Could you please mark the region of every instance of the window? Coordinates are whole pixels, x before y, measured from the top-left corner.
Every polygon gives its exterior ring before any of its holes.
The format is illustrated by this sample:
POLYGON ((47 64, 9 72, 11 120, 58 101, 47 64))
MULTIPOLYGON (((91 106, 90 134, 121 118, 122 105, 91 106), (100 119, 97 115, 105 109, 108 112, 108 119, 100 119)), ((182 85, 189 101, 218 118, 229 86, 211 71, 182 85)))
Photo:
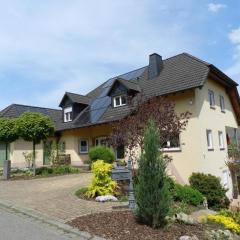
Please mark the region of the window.
POLYGON ((66 149, 65 144, 65 142, 59 142, 58 145, 58 150, 60 154, 64 154, 65 152, 65 147, 66 149))
POLYGON ((177 136, 175 136, 170 139, 163 144, 162 147, 163 151, 173 151, 180 150, 180 142, 179 135, 177 136))
POLYGON ((88 140, 86 139, 80 139, 79 144, 79 153, 88 153, 88 140))
POLYGON ((106 146, 106 137, 99 137, 95 139, 95 144, 96 146, 101 145, 106 146))
POLYGON ((213 141, 212 134, 212 130, 207 130, 206 132, 207 138, 207 142, 208 150, 213 150, 213 141))
POLYGON ((214 92, 212 90, 208 90, 209 100, 210 106, 211 108, 215 108, 215 103, 214 92))
POLYGON ((225 106, 224 97, 222 96, 220 96, 220 107, 222 112, 225 112, 225 106))
POLYGON ((119 159, 123 159, 124 157, 125 150, 123 145, 119 146, 118 145, 116 152, 116 158, 119 159))
POLYGON ((72 121, 72 107, 68 107, 64 109, 64 122, 67 122, 72 121))
POLYGON ((227 189, 229 187, 228 172, 229 171, 225 170, 222 172, 222 180, 223 186, 227 189))
POLYGON ((219 142, 219 146, 222 151, 224 148, 224 137, 222 136, 224 136, 222 131, 220 131, 218 132, 219 142))
POLYGON ((127 104, 126 97, 122 95, 123 96, 118 96, 113 98, 113 106, 116 107, 123 106, 127 104))

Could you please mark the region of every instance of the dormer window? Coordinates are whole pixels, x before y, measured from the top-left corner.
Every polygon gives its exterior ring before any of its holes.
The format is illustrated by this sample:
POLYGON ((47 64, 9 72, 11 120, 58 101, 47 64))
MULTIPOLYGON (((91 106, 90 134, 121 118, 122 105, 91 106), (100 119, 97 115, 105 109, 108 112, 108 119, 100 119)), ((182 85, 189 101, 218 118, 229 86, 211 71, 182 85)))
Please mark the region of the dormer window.
POLYGON ((68 107, 64 109, 64 122, 68 122, 72 121, 72 107, 68 107))
POLYGON ((123 106, 127 104, 127 101, 126 96, 122 95, 121 96, 117 96, 113 98, 113 105, 114 107, 118 107, 123 106))

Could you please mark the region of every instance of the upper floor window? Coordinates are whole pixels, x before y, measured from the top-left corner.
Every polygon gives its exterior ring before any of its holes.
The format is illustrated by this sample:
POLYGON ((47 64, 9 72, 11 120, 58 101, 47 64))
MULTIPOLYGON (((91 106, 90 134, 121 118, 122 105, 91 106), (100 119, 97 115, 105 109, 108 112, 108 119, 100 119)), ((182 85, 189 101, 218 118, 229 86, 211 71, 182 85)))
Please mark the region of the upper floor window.
POLYGON ((72 107, 68 107, 64 109, 64 122, 67 122, 72 121, 72 107))
POLYGON ((225 106, 224 97, 222 96, 220 96, 220 107, 222 112, 225 112, 225 106))
POLYGON ((116 107, 123 106, 127 104, 126 96, 122 95, 121 96, 117 96, 113 98, 113 106, 116 107))
POLYGON ((216 107, 215 106, 215 101, 214 92, 212 90, 208 90, 208 94, 210 106, 212 108, 216 107))
POLYGON ((207 140, 207 144, 208 150, 213 150, 213 143, 212 130, 208 130, 210 129, 206 130, 207 140))

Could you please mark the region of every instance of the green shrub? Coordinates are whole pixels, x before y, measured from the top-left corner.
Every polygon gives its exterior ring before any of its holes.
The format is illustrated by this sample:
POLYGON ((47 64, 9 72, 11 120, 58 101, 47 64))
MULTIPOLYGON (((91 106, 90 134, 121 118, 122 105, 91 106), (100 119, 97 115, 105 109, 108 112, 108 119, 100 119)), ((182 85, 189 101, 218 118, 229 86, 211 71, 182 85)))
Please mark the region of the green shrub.
POLYGON ((62 166, 57 166, 51 169, 53 169, 53 174, 67 174, 74 173, 78 173, 81 171, 77 168, 66 165, 60 165, 62 166))
POLYGON ((117 183, 111 179, 110 173, 112 168, 112 164, 104 163, 104 161, 102 160, 98 160, 92 164, 92 170, 94 173, 94 177, 91 184, 88 188, 86 195, 89 198, 93 198, 97 196, 112 195, 117 186, 117 183))
POLYGON ((198 173, 194 173, 190 176, 189 181, 191 186, 196 189, 204 195, 207 199, 209 207, 215 209, 225 208, 229 206, 229 201, 226 196, 226 192, 227 190, 221 185, 220 180, 219 178, 210 174, 198 173))
POLYGON ((63 174, 74 173, 78 173, 81 171, 77 168, 66 165, 60 165, 62 166, 50 167, 41 167, 36 169, 36 175, 40 175, 45 176, 52 174, 63 174))
POLYGON ((49 167, 39 167, 41 168, 36 168, 36 175, 43 175, 52 174, 53 173, 53 169, 49 167))
POLYGON ((112 149, 104 146, 99 145, 101 146, 97 146, 90 149, 89 154, 89 155, 91 162, 94 162, 98 160, 102 160, 107 163, 113 163, 115 159, 115 155, 112 149))
POLYGON ((87 187, 83 187, 81 188, 75 192, 75 194, 77 197, 81 197, 80 196, 85 194, 87 192, 88 188, 87 187))
POLYGON ((159 227, 163 227, 166 223, 166 216, 169 214, 171 202, 171 197, 169 189, 168 180, 166 172, 167 164, 162 154, 159 150, 160 142, 160 134, 159 130, 156 125, 153 121, 149 121, 147 127, 144 132, 144 151, 141 155, 139 162, 139 165, 137 179, 135 186, 135 195, 137 207, 136 212, 137 217, 138 221, 149 225, 155 228, 159 227))
POLYGON ((193 187, 187 186, 188 185, 183 186, 179 184, 175 184, 173 196, 174 200, 182 202, 196 206, 200 205, 203 201, 203 196, 198 190, 191 188, 193 187))

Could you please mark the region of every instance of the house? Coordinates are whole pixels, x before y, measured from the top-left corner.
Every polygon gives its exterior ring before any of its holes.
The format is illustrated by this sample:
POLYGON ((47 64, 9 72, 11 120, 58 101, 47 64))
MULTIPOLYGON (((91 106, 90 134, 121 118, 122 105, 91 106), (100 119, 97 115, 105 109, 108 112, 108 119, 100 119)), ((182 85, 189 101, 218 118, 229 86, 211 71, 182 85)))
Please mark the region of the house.
MULTIPOLYGON (((49 116, 56 125, 56 134, 62 146, 62 151, 71 155, 72 165, 80 165, 87 161, 89 148, 95 145, 104 144, 106 137, 110 134, 112 123, 123 118, 129 114, 131 109, 126 100, 128 96, 134 97, 141 93, 149 97, 160 96, 165 96, 176 104, 176 113, 188 111, 192 113, 186 131, 182 132, 177 140, 168 140, 164 150, 174 158, 169 168, 170 173, 181 183, 187 183, 192 172, 199 172, 210 173, 220 177, 225 186, 231 188, 231 181, 228 169, 225 163, 227 159, 227 144, 235 140, 239 142, 240 107, 239 103, 238 84, 213 65, 185 53, 180 54, 164 60, 160 55, 154 53, 149 56, 149 65, 110 79, 86 95, 75 94, 66 92, 59 104, 60 110, 12 104, 0 112, 0 117, 17 117, 22 113, 27 111, 34 112, 40 112, 49 116)), ((25 165, 22 152, 32 150, 32 144, 22 140, 18 140, 10 146, 10 157, 13 166, 21 167, 25 165)), ((37 145, 37 165, 49 164, 47 152, 50 142, 37 145)), ((0 144, 0 161, 4 160, 4 144, 0 144)), ((122 149, 118 149, 117 157, 121 158, 122 149)))

